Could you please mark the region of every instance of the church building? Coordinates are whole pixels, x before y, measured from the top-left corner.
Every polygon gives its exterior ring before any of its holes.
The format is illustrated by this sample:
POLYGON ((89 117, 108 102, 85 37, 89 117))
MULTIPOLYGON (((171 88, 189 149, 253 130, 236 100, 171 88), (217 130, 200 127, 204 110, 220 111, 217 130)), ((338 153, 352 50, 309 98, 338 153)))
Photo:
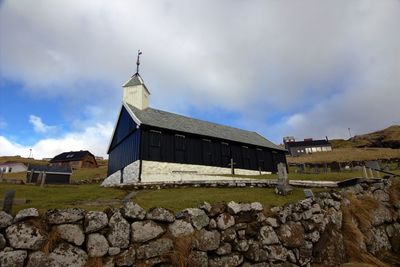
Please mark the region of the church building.
POLYGON ((276 145, 257 133, 188 117, 152 108, 149 105, 150 92, 138 72, 139 68, 139 58, 138 56, 137 71, 123 86, 123 99, 118 118, 108 149, 109 158, 108 163, 108 176, 103 182, 102 186, 111 186, 145 182, 153 182, 214 180, 233 179, 222 174, 231 174, 233 168, 234 174, 247 175, 256 175, 262 173, 273 173, 277 171, 277 164, 282 162, 286 164, 285 154, 286 150, 276 145))

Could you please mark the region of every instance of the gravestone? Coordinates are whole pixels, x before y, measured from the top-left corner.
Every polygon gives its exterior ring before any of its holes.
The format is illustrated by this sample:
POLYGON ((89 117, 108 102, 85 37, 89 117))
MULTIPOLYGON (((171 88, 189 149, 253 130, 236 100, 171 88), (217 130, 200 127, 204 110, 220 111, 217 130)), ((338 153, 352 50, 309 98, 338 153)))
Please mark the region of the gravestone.
POLYGON ((305 172, 306 168, 305 164, 303 163, 298 165, 297 164, 298 170, 298 172, 303 173, 305 172))
POLYGON ((286 195, 292 191, 292 189, 289 184, 288 176, 287 174, 286 165, 282 163, 280 163, 277 165, 278 173, 278 177, 277 186, 275 189, 275 193, 281 195, 286 195))
POLYGON ((358 165, 357 165, 353 167, 352 166, 352 171, 355 172, 362 172, 363 171, 363 167, 358 165))
POLYGON ((378 161, 367 161, 365 164, 366 167, 369 168, 373 169, 374 170, 381 170, 380 166, 378 161))
POLYGON ((391 171, 390 166, 389 165, 385 165, 384 167, 383 165, 383 169, 382 167, 383 171, 389 172, 387 171, 391 171))
POLYGON ((376 173, 376 175, 379 179, 380 177, 380 172, 379 172, 381 169, 380 165, 378 161, 367 161, 365 164, 366 167, 370 169, 370 171, 372 178, 374 177, 373 172, 374 170, 376 173))
POLYGON ((305 198, 314 198, 314 195, 311 189, 304 189, 303 192, 304 190, 304 194, 305 198))
POLYGON ((339 172, 341 171, 341 167, 339 162, 333 162, 329 164, 329 166, 332 172, 339 172))
POLYGON ((327 163, 324 163, 323 169, 324 167, 324 173, 328 173, 328 167, 327 163))
POLYGON ((16 190, 8 190, 5 192, 3 206, 3 211, 9 214, 11 214, 12 210, 12 207, 15 195, 16 190))
POLYGON ((369 178, 368 175, 367 170, 365 166, 363 166, 363 170, 364 178, 368 179, 369 178))

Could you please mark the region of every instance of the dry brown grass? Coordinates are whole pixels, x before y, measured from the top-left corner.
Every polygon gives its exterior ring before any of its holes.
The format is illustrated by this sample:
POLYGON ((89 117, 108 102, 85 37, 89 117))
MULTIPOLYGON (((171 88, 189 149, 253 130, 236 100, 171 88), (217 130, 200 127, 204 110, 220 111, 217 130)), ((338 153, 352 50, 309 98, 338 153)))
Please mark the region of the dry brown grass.
POLYGON ((345 196, 344 202, 348 201, 348 205, 342 205, 343 218, 342 225, 342 230, 347 257, 353 265, 346 265, 349 266, 361 266, 356 264, 361 263, 374 266, 386 267, 388 265, 384 263, 365 250, 363 246, 364 244, 365 237, 363 233, 364 232, 371 227, 371 223, 372 215, 370 211, 377 208, 379 204, 374 198, 367 196, 363 196, 359 198, 350 193, 345 196))
POLYGON ((18 162, 23 163, 27 165, 29 164, 40 165, 47 165, 48 163, 48 161, 41 160, 29 158, 26 158, 18 156, 4 156, 0 157, 0 163, 9 162, 18 162))
POLYGON ((47 241, 43 246, 41 250, 43 252, 47 255, 55 249, 60 240, 60 234, 57 229, 57 226, 53 226, 50 232, 49 232, 47 241))
POLYGON ((380 148, 338 148, 333 150, 330 152, 317 152, 315 153, 302 155, 298 157, 287 157, 288 163, 314 163, 339 162, 364 161, 371 160, 380 160, 385 159, 400 158, 400 149, 380 148))
POLYGON ((339 266, 344 267, 375 267, 376 265, 369 264, 365 263, 357 262, 348 262, 350 263, 346 263, 339 266))
POLYGON ((191 263, 190 254, 192 251, 192 244, 194 239, 194 235, 190 235, 181 237, 174 239, 174 251, 169 255, 168 255, 171 260, 171 262, 173 266, 182 267, 188 267, 192 265, 191 263))
POLYGON ((85 267, 101 267, 103 266, 103 262, 101 257, 92 257, 91 259, 90 257, 84 266, 85 267))
POLYGON ((27 172, 17 172, 15 173, 4 173, 3 176, 4 179, 7 179, 20 180, 25 183, 27 175, 27 172))
POLYGON ((352 220, 356 220, 358 226, 362 231, 371 227, 371 223, 372 215, 370 211, 379 207, 379 202, 371 196, 366 196, 356 197, 354 194, 350 193, 344 197, 351 203, 344 207, 344 212, 348 213, 352 220))
POLYGON ((394 179, 393 178, 392 183, 388 190, 390 201, 391 204, 394 205, 397 203, 400 203, 400 180, 398 179, 394 179))

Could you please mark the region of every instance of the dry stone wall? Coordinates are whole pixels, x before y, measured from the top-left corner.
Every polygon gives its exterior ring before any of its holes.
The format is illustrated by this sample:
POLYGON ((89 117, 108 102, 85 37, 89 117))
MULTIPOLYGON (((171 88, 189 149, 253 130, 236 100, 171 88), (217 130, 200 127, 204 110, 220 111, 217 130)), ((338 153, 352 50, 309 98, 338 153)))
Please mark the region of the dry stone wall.
POLYGON ((357 186, 349 189, 345 192, 334 191, 321 193, 314 198, 306 199, 280 207, 267 209, 257 202, 249 203, 240 203, 230 202, 211 205, 205 202, 200 204, 197 208, 191 208, 175 213, 163 208, 156 208, 146 211, 137 204, 132 202, 125 203, 120 209, 110 209, 103 212, 95 211, 86 211, 74 208, 49 210, 41 217, 35 208, 22 210, 14 217, 0 211, 0 266, 107 266, 293 266, 309 266, 313 263, 318 263, 324 266, 335 266, 347 261, 342 228, 343 217, 342 206, 348 204, 343 196, 349 192, 354 195, 370 195, 382 203, 374 218, 369 239, 365 241, 364 249, 372 253, 385 249, 394 252, 400 252, 400 203, 391 204, 388 190, 389 184, 380 183, 372 186, 357 186))

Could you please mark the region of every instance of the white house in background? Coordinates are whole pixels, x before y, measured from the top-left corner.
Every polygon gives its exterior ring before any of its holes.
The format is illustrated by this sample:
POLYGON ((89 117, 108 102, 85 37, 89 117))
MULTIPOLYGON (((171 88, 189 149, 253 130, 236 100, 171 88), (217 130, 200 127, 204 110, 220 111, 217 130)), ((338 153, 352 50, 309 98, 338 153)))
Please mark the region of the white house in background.
POLYGON ((0 163, 0 172, 7 173, 14 173, 27 171, 27 167, 25 164, 18 162, 3 162, 5 163, 0 163))

